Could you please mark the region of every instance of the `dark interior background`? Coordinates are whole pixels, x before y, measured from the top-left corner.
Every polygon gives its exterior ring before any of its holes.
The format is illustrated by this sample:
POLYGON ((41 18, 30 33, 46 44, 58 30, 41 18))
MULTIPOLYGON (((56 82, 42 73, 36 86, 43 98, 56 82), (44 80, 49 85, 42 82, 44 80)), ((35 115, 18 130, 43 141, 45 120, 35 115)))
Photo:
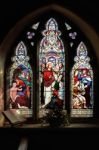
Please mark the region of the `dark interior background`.
MULTIPOLYGON (((10 1, 4 0, 0 0, 0 44, 2 43, 4 39, 7 34, 15 24, 25 16, 35 10, 46 5, 48 5, 52 3, 58 4, 72 11, 82 18, 83 19, 94 28, 99 35, 99 8, 98 1, 96 0, 16 0, 10 1)), ((4 150, 7 148, 6 147, 11 150, 16 150, 21 138, 21 137, 25 136, 29 137, 29 145, 30 149, 33 149, 36 145, 38 149, 38 145, 42 147, 47 149, 50 145, 50 148, 56 148, 57 147, 61 149, 63 148, 63 144, 65 146, 70 146, 69 149, 71 149, 71 145, 68 143, 72 141, 75 146, 76 147, 82 141, 86 142, 80 146, 85 149, 84 145, 88 144, 90 148, 92 146, 94 150, 95 149, 95 145, 93 145, 93 140, 96 135, 96 133, 98 134, 99 132, 96 132, 99 130, 93 129, 86 129, 81 131, 78 129, 69 129, 58 131, 60 130, 49 131, 45 130, 44 134, 43 131, 39 130, 34 130, 26 132, 25 130, 21 131, 14 129, 15 130, 3 129, 1 127, 0 132, 0 141, 1 145, 0 146, 0 150, 4 150), (90 143, 88 142, 88 138, 90 139, 90 143), (87 134, 86 138, 85 134, 87 134), (80 139, 79 137, 80 134, 80 139)), ((95 144, 97 143, 96 141, 95 144)))
POLYGON ((95 30, 99 33, 99 8, 98 1, 96 0, 12 0, 14 1, 8 0, 10 1, 5 0, 1 0, 0 3, 0 44, 6 35, 15 24, 26 15, 35 10, 45 5, 48 5, 52 3, 59 4, 59 5, 64 7, 72 11, 82 18, 91 25, 92 25, 95 30))

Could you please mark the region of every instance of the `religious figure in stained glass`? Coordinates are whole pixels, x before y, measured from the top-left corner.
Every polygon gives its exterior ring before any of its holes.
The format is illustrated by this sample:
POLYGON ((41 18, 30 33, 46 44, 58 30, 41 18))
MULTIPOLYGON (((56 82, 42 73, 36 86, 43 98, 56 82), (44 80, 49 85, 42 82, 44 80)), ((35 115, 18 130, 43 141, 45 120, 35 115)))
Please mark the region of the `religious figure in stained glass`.
POLYGON ((52 109, 57 108, 63 108, 64 100, 64 90, 65 82, 64 84, 65 76, 65 68, 64 70, 65 64, 65 59, 64 48, 62 40, 60 38, 61 33, 58 29, 58 27, 57 23, 55 19, 52 18, 48 20, 46 26, 46 30, 42 31, 44 36, 40 43, 40 50, 39 54, 40 66, 40 77, 41 81, 40 86, 40 106, 43 108, 48 108, 52 109))
POLYGON ((82 42, 81 42, 78 47, 77 50, 77 56, 75 58, 76 63, 74 65, 71 74, 72 79, 71 80, 71 91, 71 116, 77 117, 75 116, 82 117, 91 117, 93 114, 93 72, 90 64, 89 63, 90 58, 89 60, 88 54, 87 49, 84 43, 82 42))
POLYGON ((10 87, 9 102, 9 107, 13 109, 26 108, 32 108, 32 100, 31 102, 32 94, 32 87, 33 89, 32 82, 32 70, 30 64, 28 63, 29 59, 29 57, 27 55, 27 50, 25 44, 22 42, 20 42, 16 48, 16 56, 13 57, 12 60, 14 62, 11 67, 10 70, 10 85, 11 89, 10 87))

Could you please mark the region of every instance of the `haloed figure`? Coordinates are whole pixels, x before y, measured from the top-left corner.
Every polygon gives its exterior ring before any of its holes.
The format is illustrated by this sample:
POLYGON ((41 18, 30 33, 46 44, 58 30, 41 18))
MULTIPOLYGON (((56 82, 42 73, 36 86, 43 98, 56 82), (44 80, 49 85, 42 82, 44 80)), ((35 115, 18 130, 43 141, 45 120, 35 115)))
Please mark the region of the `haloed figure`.
POLYGON ((82 70, 82 75, 80 77, 81 82, 84 84, 85 91, 85 95, 84 95, 86 99, 86 104, 87 108, 91 108, 92 106, 90 101, 91 99, 90 95, 90 91, 92 84, 92 79, 89 73, 89 70, 85 68, 85 69, 82 70))
POLYGON ((52 62, 48 62, 46 65, 46 69, 43 71, 43 75, 44 87, 44 100, 45 102, 43 106, 41 107, 45 107, 51 100, 52 94, 52 87, 54 83, 55 80, 52 69, 53 65, 53 63, 52 62))

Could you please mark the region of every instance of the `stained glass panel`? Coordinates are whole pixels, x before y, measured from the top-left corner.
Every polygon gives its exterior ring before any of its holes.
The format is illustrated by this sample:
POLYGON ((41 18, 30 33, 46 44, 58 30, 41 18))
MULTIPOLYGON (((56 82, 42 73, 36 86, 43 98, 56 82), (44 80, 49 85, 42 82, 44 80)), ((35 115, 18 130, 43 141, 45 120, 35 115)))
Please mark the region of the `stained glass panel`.
POLYGON ((33 98, 32 94, 33 90, 33 84, 32 86, 33 80, 32 82, 33 78, 32 69, 29 63, 28 64, 29 58, 27 55, 27 49, 24 43, 22 42, 21 42, 17 45, 15 55, 12 59, 13 63, 11 67, 10 68, 10 83, 8 91, 9 91, 8 98, 8 105, 9 109, 19 109, 21 114, 30 115, 32 114, 32 104, 33 98))
POLYGON ((61 108, 63 109, 64 104, 64 100, 65 80, 65 59, 64 46, 62 41, 60 37, 61 33, 58 29, 58 25, 55 19, 53 18, 52 18, 48 20, 46 24, 46 31, 45 29, 42 33, 44 37, 43 38, 40 43, 39 62, 39 67, 40 65, 39 71, 39 75, 41 80, 40 83, 39 94, 40 92, 40 108, 52 109, 56 108, 60 109, 61 108))
POLYGON ((93 73, 91 65, 89 64, 90 58, 89 60, 87 49, 84 43, 82 42, 81 42, 78 47, 77 50, 77 55, 74 60, 75 60, 76 63, 74 65, 71 74, 71 116, 74 117, 92 117, 93 115, 93 104, 94 106, 93 99, 93 73))

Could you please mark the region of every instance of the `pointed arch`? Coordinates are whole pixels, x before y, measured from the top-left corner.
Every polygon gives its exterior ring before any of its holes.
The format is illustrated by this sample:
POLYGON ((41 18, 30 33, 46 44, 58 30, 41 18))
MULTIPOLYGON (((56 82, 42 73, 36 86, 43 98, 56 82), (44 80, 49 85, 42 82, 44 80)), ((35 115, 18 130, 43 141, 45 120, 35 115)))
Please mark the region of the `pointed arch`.
MULTIPOLYGON (((98 37, 94 30, 88 25, 80 18, 70 11, 64 9, 59 6, 53 5, 46 7, 45 9, 45 7, 40 10, 36 11, 38 12, 33 12, 17 23, 15 27, 10 31, 8 35, 5 39, 0 48, 4 53, 3 52, 0 56, 0 57, 4 58, 0 65, 5 71, 6 73, 6 69, 4 69, 4 62, 6 65, 6 61, 5 61, 8 57, 7 58, 7 53, 4 52, 10 51, 13 46, 13 43, 15 43, 17 38, 21 35, 20 34, 25 28, 27 26, 33 21, 33 19, 35 20, 35 15, 36 17, 36 18, 42 14, 46 13, 48 11, 53 11, 51 10, 58 12, 67 18, 68 18, 76 24, 81 30, 83 32, 90 42, 90 43, 93 47, 92 46, 93 51, 95 50, 97 57, 94 57, 98 59, 98 50, 99 45, 97 41, 98 41, 98 37)), ((59 53, 51 51, 47 53, 48 62, 53 62, 55 65, 56 63, 56 59, 54 58, 58 57, 56 58, 60 57, 59 60, 61 62, 63 57, 62 53, 59 53), (60 56, 61 54, 61 58, 60 56)), ((39 20, 36 20, 38 22, 33 22, 33 24, 31 26, 32 29, 37 31, 40 29, 38 29, 41 25, 40 23, 39 25, 39 20)), ((51 22, 51 27, 49 28, 56 28, 57 24, 55 19, 53 18, 49 18, 52 19, 48 22, 46 23, 50 24, 51 22)), ((45 54, 41 52, 42 60, 42 62, 46 62, 45 55, 45 54)), ((3 84, 3 80, 5 80, 6 76, 3 79, 3 74, 1 77, 1 81, 2 87, 5 87, 5 84, 3 84)), ((70 31, 72 26, 67 26, 65 23, 68 32, 69 31, 70 31)), ((41 79, 39 78, 35 78, 35 85, 39 84, 38 83, 38 79, 41 79)), ((35 101, 39 101, 40 98, 38 98, 38 92, 37 95, 35 99, 35 101)), ((74 43, 72 41, 70 44, 73 50, 74 43)), ((98 96, 96 93, 96 100, 95 100, 98 105, 98 96)), ((32 48, 33 48, 34 44, 35 46, 34 41, 31 42, 32 48)), ((42 39, 47 38, 46 32, 42 39)), ((57 38, 62 42, 62 41, 60 37, 61 33, 60 34, 57 38)), ((70 101, 70 100, 69 96, 67 97, 66 98, 66 103, 67 103, 67 99, 69 99, 68 101, 70 101)), ((94 69, 94 73, 99 69, 97 69, 98 68, 94 69)), ((98 106, 95 111, 97 111, 96 113, 97 115, 98 110, 98 106)), ((42 49, 43 51, 43 44, 39 47, 42 47, 41 51, 42 49)), ((35 52, 36 54, 36 49, 33 50, 35 51, 33 54, 33 56, 35 52)), ((35 113, 36 115, 37 111, 35 108, 35 113)), ((71 62, 71 55, 69 55, 70 59, 71 62)), ((35 69, 36 71, 34 72, 38 73, 36 69, 35 69)), ((37 62, 35 66, 37 67, 37 62)), ((41 71, 42 73, 42 69, 40 67, 41 71)), ((74 41, 73 37, 72 40, 73 41, 74 41)), ((57 22, 60 23, 60 22, 61 21, 57 22)), ((73 52, 72 50, 71 54, 73 52)), ((69 64, 67 63, 66 63, 67 65, 69 64)), ((64 69, 65 71, 67 70, 65 69, 64 69)), ((67 88, 69 89, 68 86, 67 88)), ((35 106, 36 108, 36 103, 35 106)), ((35 41, 37 41, 36 39, 35 41)), ((68 74, 67 72, 66 74, 68 74)), ((36 85, 35 87, 37 87, 36 85)), ((67 107, 69 107, 68 105, 67 107)), ((37 36, 36 37, 37 39, 37 36)), ((64 52, 63 53, 64 55, 64 52)), ((69 69, 69 66, 68 67, 69 69)), ((66 85, 67 87, 67 84, 66 85)))
POLYGON ((9 68, 8 74, 9 74, 8 78, 7 79, 7 107, 10 109, 19 109, 19 112, 20 110, 22 114, 29 115, 30 112, 32 115, 33 99, 33 74, 31 66, 28 61, 29 61, 29 56, 27 54, 27 49, 23 41, 22 41, 20 42, 19 42, 15 50, 15 56, 12 57, 12 64, 9 68))
POLYGON ((56 107, 63 108, 64 102, 65 79, 65 59, 64 46, 62 41, 60 37, 61 33, 58 29, 58 25, 55 19, 53 18, 51 18, 47 21, 46 26, 46 31, 45 29, 42 33, 44 37, 43 38, 40 43, 39 54, 39 64, 40 68, 39 72, 41 80, 40 87, 40 95, 43 93, 43 95, 41 96, 40 97, 40 106, 44 108, 49 108, 54 109, 54 107, 56 107), (58 105, 57 101, 59 101, 60 104, 58 105), (41 98, 42 97, 42 100, 41 98))
POLYGON ((94 103, 93 98, 93 71, 91 66, 89 62, 90 60, 90 58, 88 56, 88 52, 86 47, 84 43, 82 42, 79 43, 77 50, 77 55, 74 59, 75 63, 76 62, 73 67, 71 73, 71 116, 74 117, 92 117, 93 115, 93 107, 94 103))

